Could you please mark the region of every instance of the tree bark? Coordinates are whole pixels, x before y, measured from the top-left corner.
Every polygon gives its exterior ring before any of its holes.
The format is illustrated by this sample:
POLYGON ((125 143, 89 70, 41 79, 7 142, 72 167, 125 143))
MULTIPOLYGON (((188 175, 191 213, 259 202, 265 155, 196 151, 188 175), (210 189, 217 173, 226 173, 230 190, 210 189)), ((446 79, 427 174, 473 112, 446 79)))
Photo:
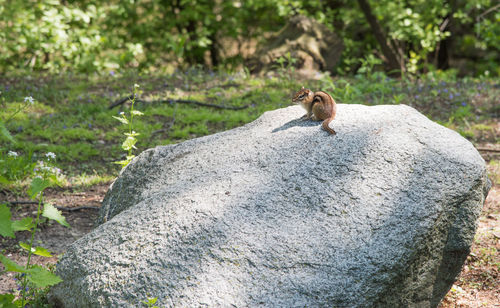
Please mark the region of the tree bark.
POLYGON ((367 0, 358 0, 358 3, 366 18, 372 29, 374 35, 382 50, 382 52, 386 59, 390 70, 399 70, 404 71, 404 64, 400 64, 400 62, 396 53, 390 46, 383 31, 381 26, 376 18, 372 12, 372 10, 367 0))

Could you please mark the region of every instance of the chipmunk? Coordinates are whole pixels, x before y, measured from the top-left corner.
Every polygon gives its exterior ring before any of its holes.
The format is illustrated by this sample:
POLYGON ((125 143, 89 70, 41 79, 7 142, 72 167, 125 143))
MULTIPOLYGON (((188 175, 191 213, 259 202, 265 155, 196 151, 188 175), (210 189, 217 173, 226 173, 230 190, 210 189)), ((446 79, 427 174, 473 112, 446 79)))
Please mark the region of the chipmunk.
POLYGON ((319 121, 323 120, 322 125, 323 129, 335 136, 336 133, 333 129, 329 127, 329 123, 335 118, 336 114, 336 103, 332 97, 328 93, 321 91, 314 92, 303 87, 299 91, 295 93, 292 99, 292 102, 300 104, 305 110, 306 108, 307 113, 304 117, 315 121, 319 121))

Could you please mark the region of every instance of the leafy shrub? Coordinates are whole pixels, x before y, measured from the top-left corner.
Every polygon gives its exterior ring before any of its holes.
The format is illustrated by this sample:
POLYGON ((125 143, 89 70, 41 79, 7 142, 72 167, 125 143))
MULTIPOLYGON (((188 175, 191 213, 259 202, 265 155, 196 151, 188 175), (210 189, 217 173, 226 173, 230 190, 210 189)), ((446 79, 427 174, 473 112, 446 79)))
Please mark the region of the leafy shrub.
MULTIPOLYGON (((171 1, 152 0, 148 1, 105 1, 14 0, 0 3, 0 27, 10 30, 0 32, 0 72, 22 69, 46 70, 54 72, 69 69, 84 72, 106 71, 114 74, 118 70, 130 67, 152 70, 210 64, 214 67, 242 62, 242 41, 260 42, 270 32, 281 28, 292 15, 301 14, 312 17, 328 26, 342 37, 346 47, 337 73, 354 72, 376 63, 371 59, 387 59, 360 7, 347 0, 328 1, 314 0, 276 1, 272 0, 250 1, 183 0, 171 1)), ((475 60, 474 65, 461 70, 479 74, 499 74, 500 34, 500 9, 493 0, 481 0, 444 2, 440 0, 383 1, 362 0, 369 5, 387 39, 388 47, 398 59, 401 70, 413 73, 460 64, 448 62, 448 59, 462 57, 475 60)))

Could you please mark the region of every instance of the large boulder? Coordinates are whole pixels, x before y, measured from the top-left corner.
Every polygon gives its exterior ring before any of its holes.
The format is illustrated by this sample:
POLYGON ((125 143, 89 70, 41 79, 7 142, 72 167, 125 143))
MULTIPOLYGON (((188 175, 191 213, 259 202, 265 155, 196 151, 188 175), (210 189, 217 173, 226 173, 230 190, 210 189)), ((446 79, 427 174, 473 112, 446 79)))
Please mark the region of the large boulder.
POLYGON ((451 286, 467 255, 476 229, 476 222, 489 187, 484 161, 472 145, 458 134, 431 121, 408 106, 385 106, 339 105, 337 118, 330 124, 338 132, 334 137, 321 129, 320 122, 299 119, 305 112, 297 106, 268 112, 252 123, 236 129, 174 145, 157 147, 143 152, 122 172, 109 191, 103 203, 98 227, 72 245, 59 262, 56 272, 65 280, 51 290, 51 302, 64 307, 136 307, 148 296, 157 298, 160 306, 177 307, 435 307, 451 286))

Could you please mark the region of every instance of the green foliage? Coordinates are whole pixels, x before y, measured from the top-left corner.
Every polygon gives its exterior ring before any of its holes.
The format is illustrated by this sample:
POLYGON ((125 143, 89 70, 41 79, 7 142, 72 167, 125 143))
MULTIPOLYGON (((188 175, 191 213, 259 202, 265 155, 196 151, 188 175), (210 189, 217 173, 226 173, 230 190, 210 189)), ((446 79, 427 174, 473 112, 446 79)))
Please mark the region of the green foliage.
POLYGON ((15 220, 11 221, 11 213, 9 209, 6 204, 0 204, 0 236, 9 237, 14 238, 14 232, 21 231, 30 230, 34 227, 33 222, 31 217, 27 217, 20 220, 15 220))
POLYGON ((26 243, 22 242, 19 242, 19 246, 25 250, 29 252, 30 250, 33 254, 46 257, 52 257, 52 255, 49 251, 44 248, 39 246, 35 247, 30 247, 30 245, 26 243))
POLYGON ((8 207, 4 204, 0 204, 0 234, 1 236, 14 238, 14 232, 11 225, 11 213, 8 207))
POLYGON ((74 1, 68 2, 56 1, 18 1, 0 2, 0 26, 9 27, 9 31, 0 32, 0 70, 19 68, 27 68, 57 71, 70 67, 83 72, 102 70, 115 70, 128 67, 153 67, 161 61, 165 63, 171 62, 196 64, 204 62, 205 53, 212 50, 214 62, 222 51, 214 52, 222 44, 217 40, 221 37, 237 38, 239 36, 252 37, 270 28, 277 20, 282 21, 274 12, 275 4, 273 0, 240 2, 204 0, 178 1, 168 1, 154 0, 144 2, 134 1, 74 1), (247 25, 258 22, 260 26, 250 30, 247 25))
POLYGON ((57 209, 52 205, 48 203, 46 203, 43 210, 42 215, 43 216, 47 218, 55 221, 64 226, 69 228, 70 226, 66 221, 65 217, 63 216, 61 211, 57 209))
MULTIPOLYGON (((32 174, 35 163, 33 163, 31 159, 32 154, 30 151, 27 156, 19 155, 17 152, 5 149, 3 144, 0 148, 0 185, 8 185, 10 182, 23 179, 32 174)), ((19 114, 35 103, 34 99, 30 96, 24 98, 24 103, 17 107, 14 111, 6 113, 4 117, 0 117, 0 140, 4 139, 10 142, 6 145, 10 144, 15 145, 16 141, 6 126, 10 122, 19 114)), ((5 103, 5 98, 2 97, 2 102, 5 103)))
POLYGON ((0 36, 0 65, 1 69, 29 68, 56 71, 63 67, 70 65, 82 71, 94 70, 96 66, 101 67, 109 65, 107 61, 108 57, 98 57, 105 47, 109 47, 106 36, 102 35, 100 28, 101 20, 105 18, 105 11, 99 6, 82 2, 63 5, 58 1, 35 1, 18 1, 0 2, 0 23, 4 28, 8 25, 9 31, 1 31, 0 36))
MULTIPOLYGON (((19 244, 28 254, 26 265, 22 266, 11 260, 0 253, 0 260, 6 271, 21 273, 21 285, 20 306, 23 307, 25 303, 30 303, 27 292, 28 287, 40 290, 56 284, 62 281, 60 278, 49 270, 38 265, 31 265, 30 262, 33 254, 45 257, 52 257, 52 254, 44 248, 39 246, 33 246, 34 238, 40 219, 41 214, 47 218, 55 220, 65 226, 69 227, 61 213, 51 206, 45 206, 42 214, 41 205, 43 202, 43 190, 50 186, 51 182, 40 182, 39 178, 35 178, 32 183, 31 193, 36 193, 39 197, 39 203, 37 211, 37 215, 34 224, 30 218, 19 221, 11 221, 11 214, 9 209, 4 205, 0 205, 0 221, 2 225, 0 232, 2 236, 14 237, 13 231, 26 230, 30 231, 31 235, 31 239, 29 243, 19 242, 19 244)), ((12 304, 14 294, 10 296, 3 294, 3 299, 12 304)))
POLYGON ((51 181, 49 180, 38 177, 35 177, 32 181, 30 187, 28 191, 28 195, 33 199, 37 198, 37 197, 42 191, 51 186, 51 181))
POLYGON ((0 304, 4 307, 24 307, 25 304, 30 304, 34 306, 39 306, 38 299, 40 294, 46 292, 46 288, 63 281, 50 270, 38 265, 31 265, 31 259, 32 255, 36 255, 46 257, 52 257, 52 254, 45 248, 38 246, 34 246, 34 238, 39 226, 41 215, 49 219, 54 220, 64 226, 69 227, 69 225, 59 211, 50 204, 45 204, 42 212, 43 196, 43 190, 58 183, 57 175, 50 163, 54 161, 56 157, 54 153, 46 153, 47 162, 39 161, 37 166, 36 175, 32 180, 27 194, 34 199, 38 198, 38 204, 35 221, 30 217, 26 217, 20 220, 12 220, 12 215, 10 210, 6 204, 0 204, 0 236, 15 238, 14 232, 21 231, 26 231, 30 232, 31 236, 29 243, 19 242, 19 246, 27 252, 28 257, 25 265, 20 265, 0 253, 0 261, 7 272, 13 272, 20 273, 20 290, 19 299, 14 301, 15 297, 14 294, 4 294, 0 295, 0 304), (31 289, 31 293, 27 292, 31 289))
MULTIPOLYGON (((116 72, 130 67, 152 71, 163 70, 172 71, 178 67, 185 68, 196 64, 233 67, 242 62, 241 45, 243 41, 258 42, 271 31, 281 28, 292 15, 301 14, 309 16, 328 26, 343 38, 346 48, 336 73, 355 73, 359 68, 363 70, 371 66, 365 62, 372 56, 382 60, 379 46, 373 35, 373 31, 359 7, 351 1, 290 0, 286 1, 263 0, 240 1, 190 0, 164 1, 160 0, 138 1, 106 1, 14 0, 0 3, 0 27, 10 30, 0 33, 0 72, 29 69, 56 72, 68 69, 81 72, 116 72)), ((444 2, 439 0, 381 1, 370 0, 370 5, 387 38, 391 47, 401 60, 402 68, 412 74, 431 69, 439 64, 439 53, 445 49, 442 41, 447 40, 448 53, 456 57, 476 58, 470 70, 477 74, 499 75, 500 31, 500 11, 494 0, 481 0, 444 2)), ((0 122, 0 135, 6 133, 0 122)))
POLYGON ((53 273, 46 269, 38 265, 34 265, 28 270, 26 274, 27 280, 34 284, 35 288, 44 288, 55 285, 61 282, 63 280, 53 273))
POLYGON ((292 57, 290 52, 286 52, 288 53, 284 56, 279 57, 276 61, 278 63, 275 65, 277 69, 277 73, 279 77, 279 78, 285 82, 285 86, 290 87, 292 87, 294 78, 293 74, 295 70, 295 64, 298 60, 297 59, 292 57))
POLYGON ((6 127, 4 123, 0 120, 0 134, 3 139, 5 139, 13 143, 15 142, 12 136, 6 127))
POLYGON ((3 308, 16 308, 18 307, 14 304, 13 304, 15 297, 13 294, 0 294, 0 307, 3 308))
POLYGON ((12 151, 7 152, 0 150, 0 178, 5 179, 3 184, 7 184, 8 182, 20 180, 24 179, 32 174, 36 163, 32 161, 32 157, 33 153, 29 152, 25 155, 20 155, 16 152, 12 151))
POLYGON ((139 94, 139 85, 135 84, 133 91, 133 95, 131 99, 129 99, 130 103, 129 115, 127 117, 124 112, 120 112, 120 117, 112 116, 117 120, 123 124, 128 126, 128 132, 123 133, 126 137, 124 141, 121 146, 123 150, 127 152, 126 159, 114 163, 121 165, 122 168, 126 167, 135 156, 132 153, 134 149, 138 149, 135 146, 138 140, 135 138, 141 134, 134 132, 134 124, 133 120, 135 116, 141 116, 145 114, 137 110, 134 110, 134 105, 139 94))
POLYGON ((157 298, 155 297, 148 297, 147 300, 141 302, 147 307, 150 308, 158 308, 160 307, 155 305, 157 301, 157 298))
POLYGON ((22 273, 26 273, 27 271, 27 269, 6 257, 1 254, 0 255, 0 261, 4 267, 6 271, 22 273))
POLYGON ((26 231, 30 230, 34 227, 33 223, 33 219, 30 217, 25 217, 24 219, 12 221, 12 229, 15 231, 26 231))

